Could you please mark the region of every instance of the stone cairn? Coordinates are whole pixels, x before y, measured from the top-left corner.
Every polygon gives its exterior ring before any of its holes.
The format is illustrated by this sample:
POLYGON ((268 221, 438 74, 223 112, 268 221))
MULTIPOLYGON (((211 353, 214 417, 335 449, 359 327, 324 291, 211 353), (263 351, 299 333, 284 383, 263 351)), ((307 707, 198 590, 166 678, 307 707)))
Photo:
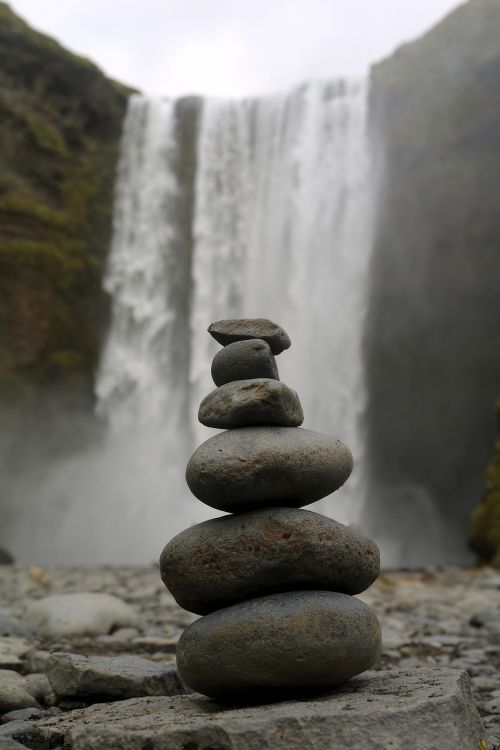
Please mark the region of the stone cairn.
POLYGON ((213 357, 212 376, 217 387, 200 403, 199 420, 204 425, 225 430, 200 445, 187 464, 186 479, 191 490, 203 503, 230 514, 193 526, 174 537, 163 550, 160 562, 162 579, 180 606, 202 616, 184 631, 176 648, 179 674, 193 690, 223 701, 252 697, 261 700, 330 690, 371 666, 380 651, 380 628, 377 618, 367 605, 352 596, 365 590, 379 575, 379 552, 376 545, 357 531, 329 518, 300 508, 332 493, 346 481, 352 470, 352 454, 340 441, 300 427, 304 417, 297 393, 280 381, 274 356, 290 347, 290 339, 281 327, 265 319, 218 321, 207 330, 224 348, 213 357))

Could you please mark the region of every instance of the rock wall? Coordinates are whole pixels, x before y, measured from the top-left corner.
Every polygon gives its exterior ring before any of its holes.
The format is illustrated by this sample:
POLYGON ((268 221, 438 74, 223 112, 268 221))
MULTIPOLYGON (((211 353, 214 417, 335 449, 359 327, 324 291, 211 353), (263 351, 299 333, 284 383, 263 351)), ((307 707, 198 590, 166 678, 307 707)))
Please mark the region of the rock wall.
POLYGON ((33 30, 12 12, 8 5, 0 2, 0 273, 0 399, 33 402, 42 394, 55 390, 60 398, 84 402, 91 397, 93 376, 107 319, 107 303, 101 290, 101 279, 110 237, 112 194, 121 127, 129 90, 105 77, 92 63, 65 50, 53 40, 33 30))
POLYGON ((433 502, 446 523, 442 544, 448 543, 454 525, 464 533, 472 507, 482 495, 483 471, 490 455, 494 432, 492 409, 500 385, 500 216, 498 206, 500 189, 500 4, 497 0, 470 0, 418 41, 403 46, 390 58, 373 67, 371 107, 378 191, 378 219, 375 241, 365 354, 369 384, 368 435, 373 490, 380 500, 371 525, 390 529, 391 519, 409 508, 421 525, 408 528, 409 537, 425 532, 427 519, 435 518, 428 509, 433 502))
POLYGON ((487 468, 485 478, 486 491, 481 502, 473 512, 470 539, 470 546, 478 555, 481 561, 500 568, 500 397, 496 404, 497 426, 497 434, 493 456, 487 468))

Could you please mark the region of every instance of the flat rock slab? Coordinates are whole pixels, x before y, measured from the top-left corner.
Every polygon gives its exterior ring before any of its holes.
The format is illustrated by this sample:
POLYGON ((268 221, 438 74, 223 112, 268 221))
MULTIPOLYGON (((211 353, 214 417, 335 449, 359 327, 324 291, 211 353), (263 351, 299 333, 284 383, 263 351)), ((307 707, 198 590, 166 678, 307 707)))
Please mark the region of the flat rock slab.
POLYGON ((273 354, 276 355, 289 348, 291 344, 290 339, 288 335, 281 326, 267 319, 237 319, 221 320, 211 324, 207 330, 219 343, 225 346, 234 342, 244 340, 258 339, 266 341, 269 345, 273 354))
POLYGON ((64 742, 67 750, 94 750, 99 747, 120 750, 199 750, 206 748, 221 750, 343 750, 347 748, 367 750, 477 750, 484 734, 480 718, 471 696, 469 678, 465 672, 447 668, 367 672, 336 691, 319 698, 240 708, 222 706, 198 695, 143 698, 94 706, 37 724, 36 730, 40 748, 53 747, 64 742))
POLYGON ((272 425, 296 427, 302 424, 304 417, 298 394, 280 381, 267 378, 256 378, 231 382, 219 387, 206 396, 201 403, 198 415, 199 421, 206 426, 221 429, 227 429, 255 425, 272 425))
POLYGON ((158 663, 135 655, 122 655, 114 657, 100 656, 86 656, 63 652, 52 654, 48 660, 47 669, 50 682, 55 693, 61 697, 92 697, 127 698, 150 695, 177 695, 187 692, 173 664, 158 663))

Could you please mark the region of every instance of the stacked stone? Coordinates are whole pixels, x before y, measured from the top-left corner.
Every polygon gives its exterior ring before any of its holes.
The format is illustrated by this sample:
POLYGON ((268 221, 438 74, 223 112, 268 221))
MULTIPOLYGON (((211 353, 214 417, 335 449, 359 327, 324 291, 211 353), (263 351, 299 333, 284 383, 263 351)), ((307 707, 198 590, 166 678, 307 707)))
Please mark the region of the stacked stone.
POLYGON ((209 326, 209 332, 224 348, 213 357, 212 376, 217 388, 202 401, 198 419, 205 425, 226 430, 205 441, 193 454, 187 466, 186 479, 191 490, 203 503, 230 514, 193 526, 173 538, 164 548, 160 562, 162 579, 181 607, 202 616, 184 631, 177 646, 177 666, 182 677, 193 690, 221 700, 258 694, 259 699, 331 689, 371 666, 380 650, 380 626, 372 610, 353 595, 364 591, 379 574, 379 552, 375 544, 354 529, 301 507, 329 495, 344 483, 352 471, 352 454, 340 441, 300 427, 304 417, 297 393, 280 381, 274 356, 290 346, 290 340, 283 328, 265 319, 219 321, 209 326))

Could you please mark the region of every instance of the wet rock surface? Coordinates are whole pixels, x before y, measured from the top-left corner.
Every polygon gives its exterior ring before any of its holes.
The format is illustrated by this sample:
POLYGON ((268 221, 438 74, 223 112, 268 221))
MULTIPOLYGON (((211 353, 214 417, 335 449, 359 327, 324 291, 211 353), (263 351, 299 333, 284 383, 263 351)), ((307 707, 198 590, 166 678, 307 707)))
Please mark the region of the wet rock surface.
POLYGON ((229 344, 219 351, 213 358, 211 369, 212 378, 216 386, 221 386, 232 381, 245 380, 257 378, 267 378, 279 380, 278 368, 268 342, 258 339, 239 341, 229 344))
POLYGON ((280 381, 266 378, 258 378, 251 380, 244 380, 227 383, 213 391, 204 398, 200 405, 198 416, 199 421, 206 426, 221 429, 227 429, 255 425, 273 425, 289 427, 297 427, 302 424, 304 417, 299 398, 296 392, 280 381))
POLYGON ((182 633, 177 650, 177 666, 180 674, 193 689, 206 695, 228 699, 240 694, 262 697, 281 697, 289 690, 330 689, 371 667, 380 649, 380 628, 377 618, 370 608, 356 598, 332 592, 310 591, 281 593, 249 600, 214 612, 198 620, 182 633))
MULTIPOLYGON (((500 612, 500 575, 491 568, 472 569, 451 566, 414 572, 402 571, 386 572, 366 591, 358 597, 375 610, 382 626, 383 649, 380 660, 373 667, 377 670, 397 670, 394 674, 375 685, 370 672, 355 678, 335 692, 335 704, 355 706, 356 695, 364 695, 362 713, 379 705, 385 710, 396 701, 401 706, 403 697, 400 691, 410 691, 421 671, 424 683, 431 669, 437 680, 449 666, 457 680, 460 670, 468 671, 471 679, 473 697, 481 715, 490 749, 500 742, 500 643, 498 633, 484 625, 472 625, 471 621, 477 613, 500 612), (359 684, 366 685, 366 690, 358 691, 359 684)), ((105 636, 53 636, 32 634, 30 651, 21 655, 21 677, 44 672, 51 652, 62 651, 89 656, 126 654, 139 655, 156 663, 174 664, 176 643, 182 630, 197 618, 177 606, 160 579, 157 567, 110 567, 75 569, 49 569, 44 576, 33 576, 28 567, 13 565, 0 569, 0 607, 12 617, 20 619, 27 603, 50 594, 88 591, 113 594, 128 604, 141 614, 136 635, 121 631, 105 636)), ((64 724, 68 750, 96 748, 108 731, 113 740, 109 747, 143 748, 145 734, 164 736, 149 747, 163 749, 173 722, 165 720, 166 711, 185 713, 167 707, 192 705, 188 696, 174 697, 146 697, 114 703, 101 704, 80 710, 92 703, 92 698, 71 703, 59 699, 57 705, 65 714, 60 718, 7 721, 0 729, 14 725, 10 734, 20 743, 26 737, 48 735, 46 727, 64 724)), ((464 750, 443 711, 443 702, 428 714, 428 732, 435 740, 428 748, 464 750)), ((224 710, 200 699, 202 724, 193 724, 190 720, 177 729, 186 742, 199 740, 208 745, 214 713, 224 710)), ((321 705, 315 702, 285 702, 250 713, 254 734, 259 720, 283 706, 284 718, 292 730, 294 712, 303 707, 321 705)), ((335 720, 349 719, 351 726, 358 726, 362 718, 345 708, 335 720)), ((50 729, 53 746, 62 745, 62 729, 50 729)), ((409 714, 400 717, 401 731, 411 722, 409 714)), ((365 740, 359 739, 358 748, 364 748, 371 729, 365 728, 365 740)), ((237 747, 235 739, 225 738, 226 747, 237 747)), ((405 746, 396 734, 401 747, 419 747, 407 740, 405 746)), ((43 710, 51 707, 39 700, 43 710)), ((251 737, 248 727, 245 742, 251 737)), ((375 723, 381 724, 379 714, 375 723)))
POLYGON ((233 429, 217 435, 204 442, 193 454, 187 466, 186 479, 190 489, 196 497, 209 506, 229 512, 238 512, 271 505, 291 507, 301 507, 324 497, 339 488, 348 478, 352 469, 352 456, 348 448, 338 440, 319 433, 301 428, 273 427, 249 427, 233 429))
POLYGON ((160 568, 163 581, 180 606, 190 611, 202 614, 251 598, 281 591, 297 589, 314 589, 356 594, 368 588, 379 574, 379 552, 376 545, 354 528, 349 528, 328 517, 302 509, 274 508, 216 518, 191 527, 180 533, 167 544, 160 559, 160 568))
POLYGON ((221 705, 198 695, 167 698, 136 699, 74 712, 73 716, 47 721, 38 730, 37 737, 53 746, 62 741, 72 750, 93 750, 106 747, 115 750, 279 750, 344 750, 348 748, 363 750, 413 749, 420 750, 478 750, 482 731, 479 718, 471 700, 467 675, 457 670, 422 669, 397 672, 366 673, 336 691, 313 700, 283 701, 272 705, 239 707, 221 705))
POLYGON ((257 318, 253 319, 243 319, 221 320, 213 323, 208 327, 208 331, 218 342, 224 346, 237 341, 252 339, 258 339, 266 341, 269 345, 273 354, 276 355, 289 348, 291 344, 290 338, 281 326, 267 319, 257 318))

